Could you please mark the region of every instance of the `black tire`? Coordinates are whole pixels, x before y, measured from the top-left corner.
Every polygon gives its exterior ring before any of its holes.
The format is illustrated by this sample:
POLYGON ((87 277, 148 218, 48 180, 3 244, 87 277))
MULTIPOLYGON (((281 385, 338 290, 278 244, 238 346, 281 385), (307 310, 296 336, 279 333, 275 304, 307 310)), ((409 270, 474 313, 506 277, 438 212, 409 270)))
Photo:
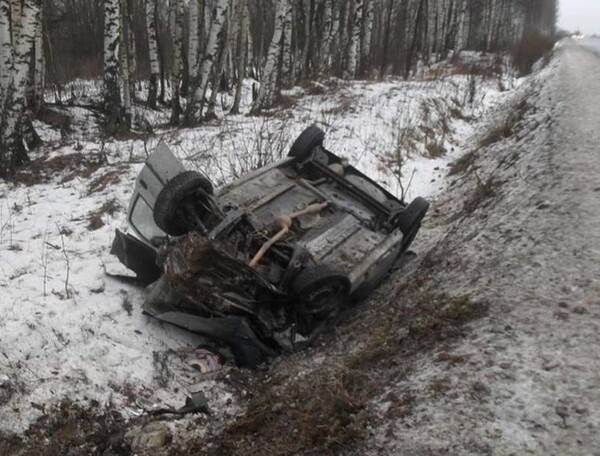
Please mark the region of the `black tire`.
POLYGON ((293 144, 288 155, 302 161, 308 158, 315 147, 322 146, 325 136, 325 132, 315 125, 311 125, 300 134, 293 144))
POLYGON ((298 273, 292 284, 292 291, 297 300, 296 312, 298 317, 298 331, 307 337, 317 325, 335 314, 349 301, 351 284, 346 274, 341 273, 325 265, 309 266, 298 273))
POLYGON ((394 215, 392 222, 392 226, 401 230, 404 236, 402 243, 402 252, 408 249, 414 240, 421 226, 422 221, 428 211, 430 204, 424 198, 418 197, 403 210, 394 215))
POLYGON ((186 171, 176 176, 167 183, 160 192, 156 200, 153 213, 154 220, 158 227, 166 233, 173 236, 179 236, 185 234, 189 230, 178 216, 177 212, 184 199, 192 194, 197 193, 199 198, 203 196, 207 198, 213 193, 213 187, 209 180, 200 174, 194 171, 186 171))

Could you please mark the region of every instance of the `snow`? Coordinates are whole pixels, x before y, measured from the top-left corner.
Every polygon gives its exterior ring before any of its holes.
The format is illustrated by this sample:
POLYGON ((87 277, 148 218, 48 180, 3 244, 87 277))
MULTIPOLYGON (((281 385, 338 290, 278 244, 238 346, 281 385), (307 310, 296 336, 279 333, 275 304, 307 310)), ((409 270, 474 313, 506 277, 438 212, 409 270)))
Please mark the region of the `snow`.
MULTIPOLYGON (((453 295, 465 295, 489 305, 489 316, 473 322, 466 334, 445 350, 455 356, 467 357, 465 362, 441 365, 434 361, 435 354, 425 354, 414 363, 414 371, 391 387, 398 395, 409 390, 414 396, 415 409, 405 421, 382 422, 376 433, 373 454, 390 453, 428 454, 436 451, 454 454, 597 454, 600 448, 597 430, 600 423, 598 377, 600 371, 598 306, 600 294, 598 275, 600 252, 598 181, 600 162, 598 157, 600 106, 600 82, 592 76, 600 72, 600 58, 581 44, 565 43, 548 64, 513 93, 514 98, 489 113, 492 127, 525 100, 528 107, 511 136, 482 149, 474 164, 475 171, 463 176, 437 201, 438 223, 420 237, 422 250, 443 243, 443 265, 434 270, 436 289, 453 295), (497 183, 493 194, 469 215, 462 208, 478 184, 474 172, 482 178, 494 176, 497 183), (453 385, 449 393, 435 396, 426 387, 442 375, 453 385), (475 381, 485 386, 485 395, 474 395, 475 381), (460 214, 457 220, 447 214, 460 214)), ((375 403, 386 402, 384 394, 375 403)))
MULTIPOLYGON (((286 93, 291 106, 277 108, 262 117, 222 115, 231 103, 231 95, 219 96, 218 119, 194 129, 164 128, 169 112, 137 109, 155 128, 155 135, 145 138, 121 140, 102 138, 95 112, 83 107, 65 106, 74 119, 71 132, 64 139, 60 131, 37 121, 36 126, 46 144, 31 156, 37 160, 73 157, 73 170, 46 169, 47 178, 30 186, 0 181, 0 365, 1 378, 0 403, 0 431, 22 431, 43 412, 39 409, 66 398, 87 403, 94 401, 115 407, 132 416, 157 404, 182 405, 187 393, 204 381, 209 404, 224 414, 235 412, 228 387, 206 378, 193 368, 195 336, 147 318, 141 312, 143 291, 105 275, 105 271, 120 267, 109 251, 115 228, 125 228, 125 213, 135 180, 147 152, 163 139, 189 168, 199 168, 220 185, 245 172, 285 155, 295 137, 314 121, 326 130, 326 147, 349 159, 351 163, 396 194, 401 194, 393 162, 394 154, 399 151, 403 156, 402 179, 412 181, 405 198, 436 195, 444 186, 446 165, 465 151, 465 141, 474 133, 489 110, 509 94, 496 79, 478 79, 474 101, 467 102, 472 80, 460 73, 433 80, 366 82, 327 81, 323 86, 295 87, 286 93), (425 137, 442 138, 443 154, 434 158, 426 156, 425 137), (102 226, 90 230, 90 215, 112 200, 115 212, 101 214, 102 226), (99 191, 91 191, 90 183, 107 178, 107 173, 112 173, 109 184, 99 191), (101 164, 87 168, 75 153, 101 164), (411 135, 413 145, 399 141, 404 133, 411 135)), ((87 81, 75 81, 67 91, 73 103, 84 104, 98 98, 98 84, 87 81)), ((252 81, 246 81, 242 104, 244 113, 250 109, 252 81)))

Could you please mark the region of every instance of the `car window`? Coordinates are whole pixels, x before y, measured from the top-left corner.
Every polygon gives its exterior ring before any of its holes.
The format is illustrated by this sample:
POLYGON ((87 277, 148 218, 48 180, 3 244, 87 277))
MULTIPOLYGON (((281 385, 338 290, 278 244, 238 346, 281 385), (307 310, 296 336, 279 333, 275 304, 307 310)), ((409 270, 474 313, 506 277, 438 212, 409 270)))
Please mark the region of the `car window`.
POLYGON ((152 210, 145 200, 139 195, 138 195, 131 213, 130 222, 137 232, 150 243, 155 244, 151 241, 156 238, 161 238, 167 235, 158 227, 154 221, 152 210))

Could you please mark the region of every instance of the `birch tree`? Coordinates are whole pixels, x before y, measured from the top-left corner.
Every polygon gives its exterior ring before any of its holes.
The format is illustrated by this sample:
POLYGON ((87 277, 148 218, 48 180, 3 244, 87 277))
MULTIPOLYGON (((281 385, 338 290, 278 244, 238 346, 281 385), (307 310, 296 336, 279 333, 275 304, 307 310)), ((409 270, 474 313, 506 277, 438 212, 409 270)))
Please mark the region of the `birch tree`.
POLYGON ((249 13, 247 4, 247 0, 239 0, 236 4, 237 10, 235 16, 238 18, 239 24, 237 46, 236 73, 236 78, 234 102, 230 112, 232 114, 239 114, 243 87, 243 81, 246 73, 248 50, 249 20, 249 13))
POLYGON ((156 109, 158 86, 158 81, 160 73, 157 38, 156 15, 156 0, 146 0, 145 9, 145 14, 147 34, 150 69, 150 77, 147 103, 150 108, 156 109))
POLYGON ((293 29, 292 16, 292 7, 288 8, 284 24, 282 51, 281 80, 284 87, 290 87, 293 83, 293 63, 292 40, 293 29))
POLYGON ((11 72, 13 56, 11 41, 10 7, 9 0, 0 0, 0 112, 4 111, 4 102, 6 93, 11 81, 11 72))
POLYGON ((43 42, 43 22, 42 11, 40 11, 40 17, 37 24, 35 36, 35 42, 34 46, 35 52, 35 61, 33 75, 32 107, 36 110, 39 110, 44 103, 45 75, 45 62, 43 42))
POLYGON ((174 125, 178 124, 180 120, 181 110, 180 96, 181 84, 183 73, 183 33, 184 9, 183 0, 174 0, 174 8, 172 12, 173 48, 173 59, 171 77, 172 94, 171 107, 171 114, 170 123, 174 125))
POLYGON ((120 60, 119 56, 121 41, 121 19, 120 0, 104 0, 104 105, 104 111, 107 117, 107 122, 109 126, 115 127, 121 124, 123 120, 122 115, 121 94, 120 96, 121 77, 120 60))
POLYGON ((126 127, 130 128, 134 121, 134 114, 132 102, 132 73, 133 75, 132 67, 133 63, 132 58, 132 34, 130 29, 129 16, 129 0, 121 0, 121 5, 120 26, 122 34, 121 39, 122 44, 119 49, 120 67, 121 74, 120 78, 122 82, 122 94, 123 114, 126 127))
POLYGON ((348 57, 346 69, 344 76, 347 79, 352 79, 356 76, 357 70, 360 46, 360 41, 363 6, 363 0, 354 0, 354 9, 352 23, 352 27, 350 32, 348 57))
POLYGON ((253 104, 251 111, 253 114, 258 113, 264 109, 272 106, 277 76, 277 70, 280 54, 283 30, 285 26, 286 18, 289 17, 288 11, 291 7, 289 0, 280 0, 277 4, 275 15, 274 33, 270 44, 264 69, 260 82, 260 87, 258 95, 253 104))
POLYGON ((223 44, 223 27, 226 19, 228 6, 228 0, 217 0, 211 14, 211 21, 210 30, 203 57, 196 67, 189 92, 188 97, 188 102, 185 117, 185 123, 188 125, 195 124, 201 119, 203 110, 211 72, 214 64, 218 57, 220 48, 223 44))
POLYGON ((22 9, 18 17, 18 25, 13 22, 13 30, 19 30, 14 43, 14 50, 12 67, 8 69, 10 81, 5 93, 4 108, 0 115, 0 174, 4 174, 22 164, 28 160, 27 152, 24 142, 24 127, 27 122, 26 115, 26 95, 33 56, 36 29, 40 20, 41 0, 23 0, 22 9))
POLYGON ((332 42, 337 33, 337 26, 339 26, 339 19, 335 21, 335 25, 334 26, 333 7, 333 0, 324 0, 323 11, 323 37, 321 45, 317 55, 317 66, 316 70, 317 76, 322 76, 330 61, 331 45, 332 42))
POLYGON ((200 34, 199 23, 200 7, 199 0, 190 0, 189 8, 188 37, 188 55, 187 53, 188 71, 187 77, 188 79, 188 84, 194 77, 194 73, 197 69, 197 63, 199 55, 200 34))

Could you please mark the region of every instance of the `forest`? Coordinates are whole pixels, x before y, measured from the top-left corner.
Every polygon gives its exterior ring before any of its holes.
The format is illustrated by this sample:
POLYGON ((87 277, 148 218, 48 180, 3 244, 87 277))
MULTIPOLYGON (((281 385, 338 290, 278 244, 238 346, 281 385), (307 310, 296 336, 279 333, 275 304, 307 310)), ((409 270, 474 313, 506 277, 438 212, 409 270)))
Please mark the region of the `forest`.
POLYGON ((226 90, 235 97, 230 113, 239 112, 242 85, 245 78, 254 78, 252 115, 268 109, 276 102, 279 91, 304 81, 334 77, 346 79, 383 79, 390 76, 409 78, 417 68, 457 55, 464 50, 510 53, 523 72, 554 43, 557 0, 125 0, 0 0, 0 175, 7 175, 28 161, 28 152, 41 143, 31 122, 45 105, 63 103, 65 84, 76 79, 103 81, 103 100, 96 108, 103 112, 105 129, 110 135, 144 125, 144 120, 136 117, 135 104, 143 104, 152 109, 169 109, 171 125, 196 126, 213 117, 217 93, 226 90))

